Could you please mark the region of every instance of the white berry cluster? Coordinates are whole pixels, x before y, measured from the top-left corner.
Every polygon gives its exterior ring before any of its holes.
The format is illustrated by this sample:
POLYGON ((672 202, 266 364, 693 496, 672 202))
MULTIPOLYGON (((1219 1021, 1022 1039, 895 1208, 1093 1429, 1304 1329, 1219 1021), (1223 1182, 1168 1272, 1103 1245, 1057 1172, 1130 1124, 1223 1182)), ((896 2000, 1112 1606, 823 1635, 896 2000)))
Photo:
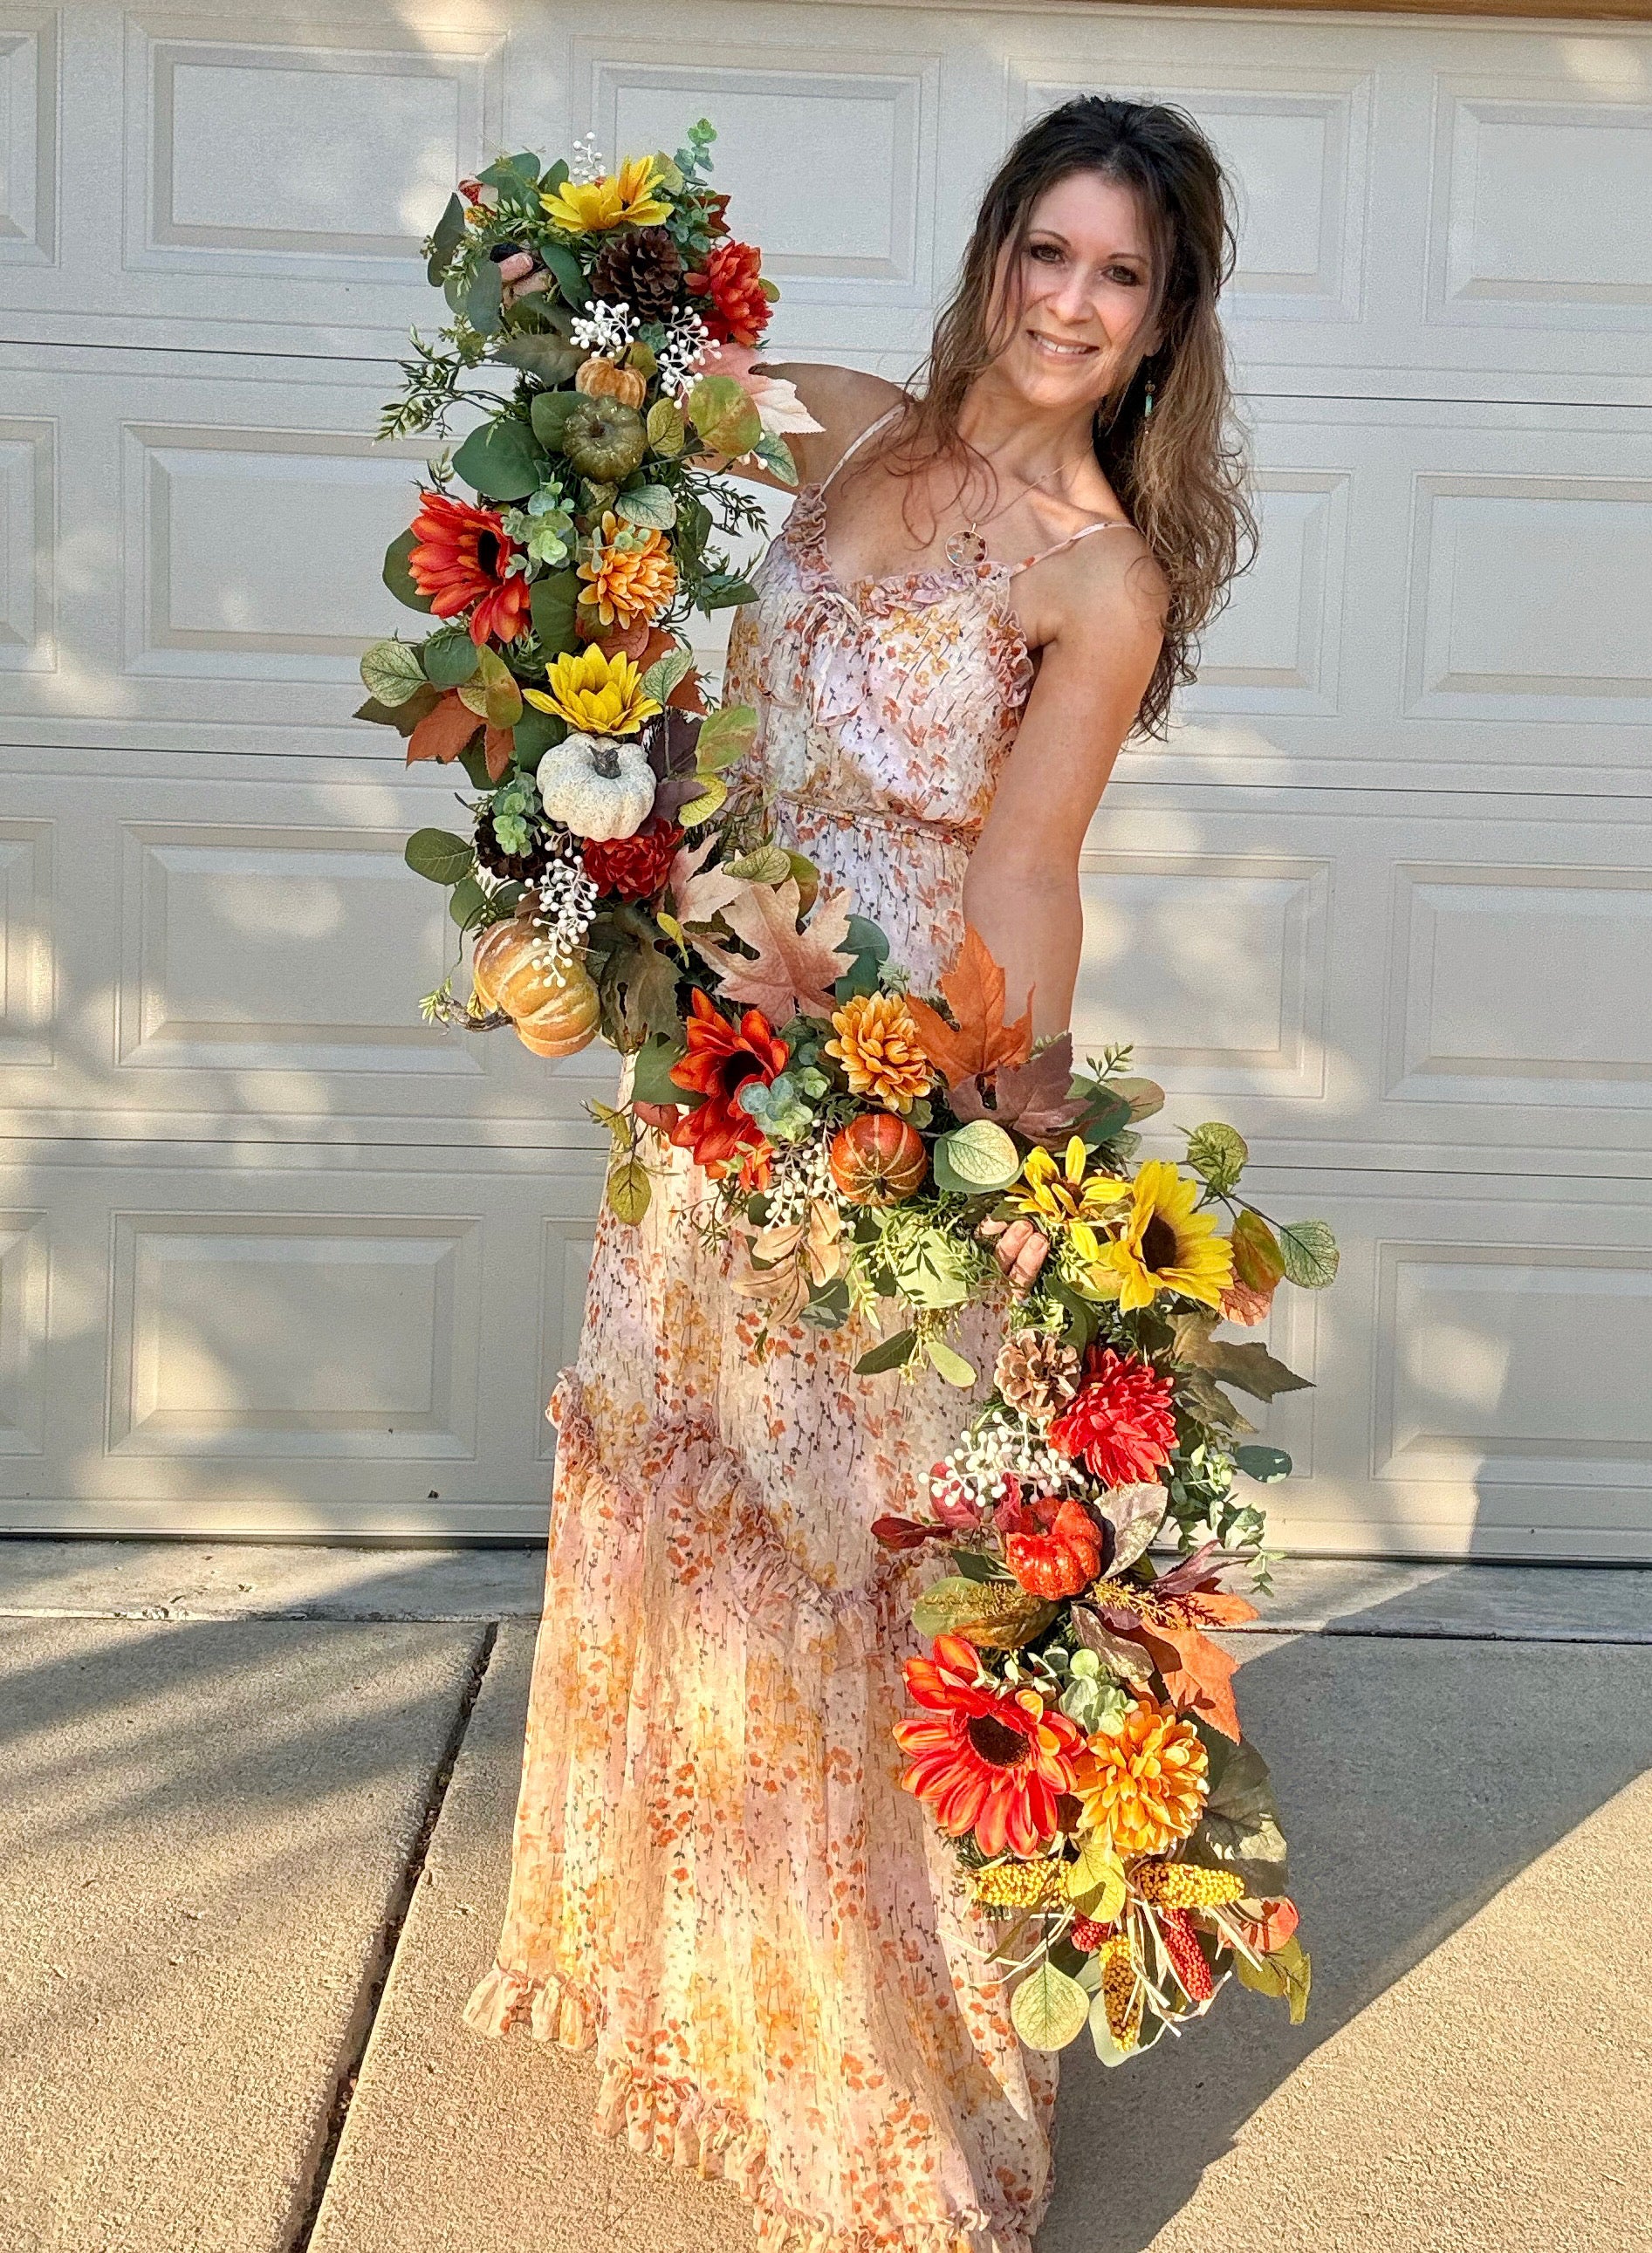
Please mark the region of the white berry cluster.
POLYGON ((711 338, 705 320, 690 308, 683 307, 672 313, 666 337, 658 353, 659 378, 663 394, 673 396, 687 387, 711 338))
POLYGON ((829 1171, 829 1135, 823 1133, 798 1143, 777 1147, 767 1195, 768 1225, 787 1225, 805 1222, 811 1204, 822 1202, 840 1210, 842 1200, 829 1171))
POLYGON ((626 300, 596 301, 589 315, 574 320, 570 325, 570 337, 575 345, 596 357, 616 360, 623 357, 637 335, 641 324, 626 300))
POLYGON ((1084 1482, 1082 1468, 1046 1444, 1039 1426, 1016 1411, 993 1408, 933 1469, 931 1486, 943 1493, 960 1489, 979 1505, 998 1502, 1008 1494, 1007 1478, 1012 1473, 1029 1494, 1050 1494, 1070 1490, 1084 1482))
POLYGON ((569 164, 569 180, 575 184, 587 185, 606 176, 606 159, 597 146, 594 129, 575 142, 569 164))
POLYGON ((599 889, 577 859, 554 861, 536 881, 533 917, 535 931, 541 936, 545 954, 553 959, 571 955, 583 939, 595 914, 599 889))

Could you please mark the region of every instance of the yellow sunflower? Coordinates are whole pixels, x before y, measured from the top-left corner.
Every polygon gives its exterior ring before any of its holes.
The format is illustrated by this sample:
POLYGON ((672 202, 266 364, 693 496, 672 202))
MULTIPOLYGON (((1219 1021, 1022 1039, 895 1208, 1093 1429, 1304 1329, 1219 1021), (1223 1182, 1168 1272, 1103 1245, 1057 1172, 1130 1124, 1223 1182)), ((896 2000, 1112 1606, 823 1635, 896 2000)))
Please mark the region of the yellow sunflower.
POLYGON ((656 192, 662 178, 657 157, 650 157, 625 159, 617 173, 587 183, 565 182, 556 192, 540 196, 541 206, 554 225, 569 234, 595 234, 625 223, 645 227, 664 222, 673 208, 668 199, 656 192))
POLYGON ((524 698, 538 708, 557 715, 579 731, 601 736, 637 734, 643 721, 661 710, 659 702, 643 691, 638 666, 621 652, 609 658, 593 643, 576 652, 560 654, 550 667, 547 690, 524 689, 524 698))
POLYGON ((1100 1217, 1130 1193, 1130 1183, 1111 1175, 1098 1174, 1084 1178, 1089 1153, 1081 1136, 1070 1137, 1061 1163, 1042 1146, 1032 1149, 1024 1163, 1021 1182, 1011 1199, 1020 1211, 1054 1224, 1060 1230, 1100 1217))
POLYGON ((1142 1165, 1131 1189, 1132 1203, 1122 1236, 1097 1247, 1098 1266, 1119 1276, 1120 1308, 1126 1312, 1147 1307, 1160 1292, 1173 1292, 1216 1308, 1233 1276, 1231 1240, 1216 1235, 1216 1214, 1194 1210, 1202 1191, 1198 1181, 1182 1177, 1170 1161, 1154 1160, 1142 1165))

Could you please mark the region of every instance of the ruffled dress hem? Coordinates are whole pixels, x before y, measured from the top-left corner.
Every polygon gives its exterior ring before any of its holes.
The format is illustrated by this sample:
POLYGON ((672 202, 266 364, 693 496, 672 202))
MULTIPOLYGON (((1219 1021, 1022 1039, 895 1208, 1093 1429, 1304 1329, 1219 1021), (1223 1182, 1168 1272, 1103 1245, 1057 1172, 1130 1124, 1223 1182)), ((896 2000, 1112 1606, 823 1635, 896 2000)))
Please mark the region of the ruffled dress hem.
MULTIPOLYGON (((839 2227, 787 2209, 775 2200, 770 2185, 763 2132, 735 2107, 710 2097, 680 2078, 642 2075, 623 2060, 614 2060, 602 2074, 592 2122, 594 2132, 624 2138, 633 2152, 654 2155, 708 2180, 728 2180, 751 2202, 756 2238, 762 2253, 1034 2253, 1034 2238, 1026 2230, 993 2223, 985 2214, 889 2228, 839 2227)), ((594 1994, 557 1974, 533 1977, 495 1964, 477 1986, 464 2012, 465 2023, 484 2038, 498 2039, 515 2029, 579 2054, 589 2052, 596 2043, 600 2009, 594 1994)))

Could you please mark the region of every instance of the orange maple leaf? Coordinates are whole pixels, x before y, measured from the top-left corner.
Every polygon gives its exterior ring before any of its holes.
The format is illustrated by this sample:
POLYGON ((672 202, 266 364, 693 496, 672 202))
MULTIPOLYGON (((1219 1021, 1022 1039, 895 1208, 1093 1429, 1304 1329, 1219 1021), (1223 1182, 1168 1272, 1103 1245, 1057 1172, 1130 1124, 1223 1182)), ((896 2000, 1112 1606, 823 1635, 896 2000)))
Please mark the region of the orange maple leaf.
MULTIPOLYGON (((408 745, 407 763, 430 760, 446 764, 457 758, 466 750, 484 722, 464 704, 456 690, 449 690, 414 729, 408 745)), ((508 772, 513 750, 512 730, 487 726, 484 740, 484 754, 488 778, 496 784, 508 772)))
POLYGON ((952 1026, 931 1005, 909 994, 908 1002, 924 1050, 951 1086, 998 1068, 1017 1066, 1027 1061, 1032 1045, 1031 987, 1024 1013, 1011 1024, 1004 1023, 1006 976, 974 925, 966 924, 965 940, 953 966, 940 980, 940 989, 958 1022, 952 1026))
POLYGON ((1196 1607, 1198 1619, 1213 1625, 1236 1625, 1258 1616, 1255 1608, 1240 1596, 1217 1592, 1202 1592, 1179 1601, 1184 1618, 1174 1622, 1160 1619, 1141 1625, 1137 1633, 1150 1650, 1164 1682, 1167 1695, 1178 1711, 1195 1711, 1237 1743, 1241 1730, 1230 1680, 1239 1664, 1202 1631, 1195 1618, 1184 1615, 1196 1607))

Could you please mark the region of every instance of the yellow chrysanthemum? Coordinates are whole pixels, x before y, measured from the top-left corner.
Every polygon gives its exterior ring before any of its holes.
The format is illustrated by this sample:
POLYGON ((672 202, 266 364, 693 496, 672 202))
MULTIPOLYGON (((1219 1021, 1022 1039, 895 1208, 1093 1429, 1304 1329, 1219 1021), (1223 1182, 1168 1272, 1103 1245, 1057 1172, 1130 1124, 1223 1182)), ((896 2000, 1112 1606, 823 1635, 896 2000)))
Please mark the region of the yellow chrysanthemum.
POLYGON ((903 1113, 929 1090, 934 1077, 933 1068, 923 1050, 917 1025, 902 995, 875 993, 854 996, 832 1016, 837 1038, 826 1043, 825 1053, 843 1062, 852 1092, 868 1095, 891 1111, 903 1113))
POLYGON ((667 219, 673 207, 669 199, 656 192, 662 177, 655 157, 625 159, 617 175, 608 175, 589 183, 565 182, 556 192, 540 196, 541 206, 555 226, 570 234, 594 234, 624 223, 643 227, 656 225, 667 219))
POLYGON ((577 652, 560 654, 550 667, 547 691, 527 688, 523 693, 526 700, 539 708, 557 715, 579 731, 599 736, 617 736, 638 733, 643 721, 661 710, 659 702, 643 691, 638 666, 621 652, 610 658, 592 643, 577 652))
POLYGON ((1161 1855, 1193 1831, 1202 1817, 1209 1789, 1207 1754, 1194 1725, 1148 1696, 1133 1700, 1116 1733, 1096 1731, 1077 1765, 1074 1789, 1084 1806, 1083 1827, 1106 1834, 1122 1856, 1161 1855))
POLYGON ((1011 1197, 1019 1210, 1066 1228, 1081 1220, 1098 1218, 1129 1194, 1130 1183, 1111 1175, 1098 1174, 1084 1177, 1089 1154, 1082 1137, 1076 1134, 1070 1139, 1061 1164, 1042 1146, 1032 1149, 1024 1163, 1021 1182, 1011 1197))
POLYGON ((1133 1185, 1131 1210, 1122 1236, 1099 1247, 1099 1266, 1119 1277, 1119 1305, 1124 1312, 1147 1307, 1160 1292, 1174 1292, 1215 1308, 1233 1277, 1231 1239, 1216 1236, 1216 1214, 1194 1210, 1202 1191, 1198 1181, 1181 1175, 1173 1163, 1154 1160, 1142 1165, 1133 1185))
POLYGON ((643 531, 621 525, 614 512, 607 511, 602 518, 601 527, 590 560, 579 565, 578 576, 588 583, 581 591, 579 602, 595 614, 602 627, 627 626, 638 620, 651 624, 670 604, 677 585, 677 570, 664 534, 657 529, 643 531))

